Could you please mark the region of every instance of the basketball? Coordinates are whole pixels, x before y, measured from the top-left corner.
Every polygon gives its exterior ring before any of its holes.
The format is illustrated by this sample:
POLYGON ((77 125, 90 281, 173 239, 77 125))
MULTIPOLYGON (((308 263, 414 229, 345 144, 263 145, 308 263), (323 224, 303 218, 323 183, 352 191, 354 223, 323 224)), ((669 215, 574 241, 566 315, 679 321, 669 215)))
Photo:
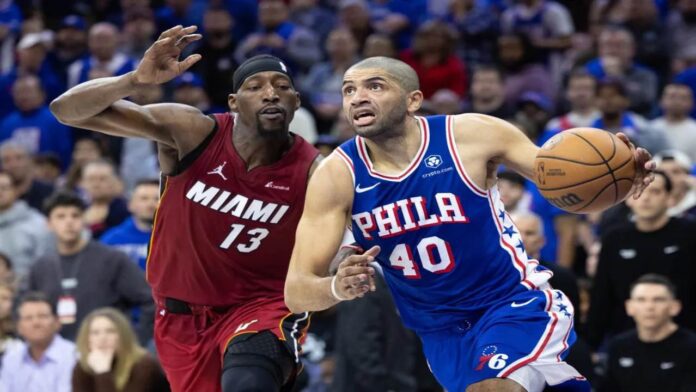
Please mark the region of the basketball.
POLYGON ((588 213, 601 211, 623 200, 631 189, 636 172, 636 164, 630 148, 612 133, 594 128, 573 128, 557 134, 546 142, 538 152, 535 160, 536 180, 539 191, 553 205, 568 212, 579 213, 588 213))

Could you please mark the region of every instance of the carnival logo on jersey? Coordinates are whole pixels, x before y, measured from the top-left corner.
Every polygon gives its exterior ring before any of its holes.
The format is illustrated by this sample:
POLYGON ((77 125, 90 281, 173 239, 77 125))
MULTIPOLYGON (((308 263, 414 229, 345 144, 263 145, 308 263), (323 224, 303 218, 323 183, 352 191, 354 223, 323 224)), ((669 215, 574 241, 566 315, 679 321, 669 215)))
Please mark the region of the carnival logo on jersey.
POLYGON ((442 164, 442 160, 441 156, 437 155, 431 155, 427 157, 426 157, 423 162, 424 162, 425 166, 432 169, 436 169, 437 168, 442 164))
POLYGON ((277 185, 272 181, 270 181, 264 186, 267 188, 275 189, 279 190, 288 191, 291 189, 287 186, 277 185))
POLYGON ((225 214, 230 214, 239 218, 266 223, 277 224, 284 216, 289 209, 288 205, 279 204, 250 198, 240 194, 232 194, 231 192, 212 186, 208 186, 201 181, 197 181, 194 185, 189 188, 185 197, 195 203, 225 214))
POLYGON ((226 161, 222 164, 220 165, 215 168, 206 174, 209 174, 207 175, 216 174, 220 176, 226 181, 227 179, 223 172, 224 166, 226 165, 226 161))

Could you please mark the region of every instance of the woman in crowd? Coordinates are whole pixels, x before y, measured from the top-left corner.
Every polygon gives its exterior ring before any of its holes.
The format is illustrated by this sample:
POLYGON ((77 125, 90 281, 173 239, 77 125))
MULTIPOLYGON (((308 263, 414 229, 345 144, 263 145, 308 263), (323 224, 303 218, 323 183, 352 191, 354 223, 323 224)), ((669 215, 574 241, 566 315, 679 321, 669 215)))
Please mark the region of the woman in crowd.
POLYGON ((145 349, 139 345, 131 326, 126 318, 118 310, 111 308, 101 308, 90 313, 85 319, 80 328, 77 339, 77 346, 80 356, 79 361, 73 372, 73 392, 153 392, 168 391, 168 386, 165 377, 157 361, 149 355, 145 349))

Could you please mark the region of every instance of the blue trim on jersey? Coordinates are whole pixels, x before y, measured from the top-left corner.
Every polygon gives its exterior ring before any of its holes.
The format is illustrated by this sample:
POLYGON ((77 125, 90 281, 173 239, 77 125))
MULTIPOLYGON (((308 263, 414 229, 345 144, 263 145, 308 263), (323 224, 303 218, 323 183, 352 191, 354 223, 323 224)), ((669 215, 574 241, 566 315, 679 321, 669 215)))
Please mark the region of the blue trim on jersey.
POLYGON ((358 136, 340 146, 339 155, 354 173, 355 189, 352 216, 353 236, 364 250, 378 244, 382 250, 377 260, 383 268, 386 279, 405 324, 416 331, 429 331, 445 328, 460 321, 477 319, 492 305, 526 289, 534 288, 549 279, 550 273, 528 261, 522 247, 515 246, 521 241, 518 231, 504 210, 495 187, 490 190, 481 190, 468 177, 459 160, 450 126, 451 116, 418 117, 423 134, 420 149, 410 166, 399 176, 376 172, 369 160, 364 142, 358 136))

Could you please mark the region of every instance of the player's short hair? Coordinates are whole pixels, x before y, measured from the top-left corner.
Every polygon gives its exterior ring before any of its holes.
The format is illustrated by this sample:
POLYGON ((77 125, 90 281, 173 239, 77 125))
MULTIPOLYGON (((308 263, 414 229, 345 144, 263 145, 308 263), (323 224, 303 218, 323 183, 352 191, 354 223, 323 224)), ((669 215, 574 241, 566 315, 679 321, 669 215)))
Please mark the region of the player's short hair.
POLYGON ((670 194, 673 188, 673 184, 671 180, 668 175, 664 171, 660 170, 653 170, 653 172, 656 177, 659 176, 663 178, 665 183, 665 190, 670 194))
POLYGON ((67 191, 58 191, 53 194, 45 201, 43 206, 46 216, 50 216, 51 212, 55 209, 61 207, 73 207, 77 208, 83 213, 86 209, 86 205, 84 201, 75 193, 67 191))
POLYGON ((628 98, 628 92, 624 83, 620 80, 616 78, 611 77, 607 77, 599 81, 596 88, 596 92, 598 93, 602 90, 607 88, 612 89, 617 93, 623 97, 628 98))
POLYGON ((363 69, 376 68, 382 70, 398 83, 397 84, 406 92, 408 93, 420 89, 418 76, 414 69, 403 61, 387 57, 379 56, 367 58, 355 64, 348 69, 363 69))
POLYGON ((482 64, 484 65, 479 65, 474 68, 472 72, 472 76, 471 79, 473 80, 474 76, 479 73, 495 73, 498 77, 501 82, 505 81, 504 80, 504 75, 501 69, 497 66, 490 64, 482 64))
POLYGON ((29 303, 44 303, 48 305, 50 309, 53 316, 56 317, 57 315, 56 303, 49 298, 47 294, 37 291, 30 291, 21 296, 17 303, 16 310, 18 317, 19 313, 19 310, 24 304, 29 303))
POLYGON ((32 154, 31 150, 27 146, 12 139, 8 139, 8 140, 0 144, 0 153, 8 151, 19 151, 23 153, 28 156, 31 156, 32 154))
POLYGON ((640 284, 653 284, 660 285, 664 286, 672 297, 672 298, 677 299, 677 288, 675 284, 668 278, 666 276, 654 273, 649 273, 644 275, 643 275, 631 284, 630 288, 629 293, 632 293, 635 287, 640 284))
POLYGON ((137 180, 133 188, 134 189, 139 187, 140 186, 155 186, 159 187, 160 185, 160 180, 155 178, 143 178, 138 180, 137 180))
POLYGON ((519 186, 524 187, 526 182, 525 178, 521 175, 513 171, 507 170, 498 173, 497 176, 500 179, 506 180, 515 184, 519 186))
POLYGON ((52 166, 59 169, 63 166, 60 158, 57 154, 50 152, 46 153, 42 153, 38 154, 34 157, 34 161, 37 165, 44 164, 52 166))

